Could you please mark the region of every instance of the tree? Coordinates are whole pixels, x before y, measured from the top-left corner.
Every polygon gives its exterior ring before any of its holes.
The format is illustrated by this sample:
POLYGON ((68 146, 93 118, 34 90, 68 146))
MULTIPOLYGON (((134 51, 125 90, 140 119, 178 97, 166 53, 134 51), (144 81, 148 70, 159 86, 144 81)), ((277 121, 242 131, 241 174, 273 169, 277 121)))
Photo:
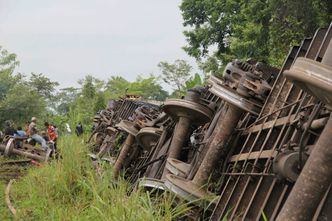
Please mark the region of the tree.
POLYGON ((156 77, 153 75, 148 76, 150 77, 145 78, 141 76, 136 77, 136 81, 131 83, 128 88, 128 93, 131 93, 139 95, 143 97, 143 99, 156 100, 160 101, 164 101, 168 95, 166 91, 162 89, 161 85, 158 84, 157 81, 156 77))
POLYGON ((161 71, 161 79, 166 83, 173 87, 173 88, 177 90, 181 90, 181 88, 190 77, 192 68, 186 61, 182 60, 176 60, 173 64, 166 62, 160 62, 158 65, 161 71))
POLYGON ((221 70, 220 70, 223 65, 222 61, 216 56, 214 55, 207 57, 205 61, 201 60, 198 60, 198 64, 199 68, 203 71, 204 75, 204 78, 206 78, 212 73, 216 75, 222 75, 221 70))
POLYGON ((204 84, 203 83, 201 76, 197 73, 195 75, 185 82, 184 89, 186 91, 196 86, 200 86, 204 84))
POLYGON ((79 95, 78 88, 68 87, 70 88, 63 88, 56 94, 55 99, 57 101, 55 104, 55 109, 56 113, 64 115, 68 113, 70 110, 70 108, 79 95))
POLYGON ((44 116, 46 112, 44 98, 40 97, 38 93, 25 84, 20 83, 15 85, 14 87, 9 90, 7 94, 5 99, 0 103, 0 122, 2 123, 6 120, 10 119, 14 121, 17 125, 21 125, 31 118, 32 116, 36 116, 40 117, 44 116))
POLYGON ((195 75, 191 77, 182 85, 180 90, 176 90, 172 93, 171 97, 175 97, 177 98, 185 95, 189 89, 190 89, 196 86, 200 86, 203 85, 203 81, 201 77, 197 72, 195 75))
POLYGON ((312 35, 317 27, 327 26, 332 19, 332 7, 329 0, 255 0, 251 1, 243 0, 183 0, 180 7, 184 21, 184 26, 189 28, 184 33, 188 44, 183 48, 189 55, 194 57, 203 64, 205 68, 210 65, 215 65, 210 68, 216 72, 216 64, 218 64, 219 72, 226 63, 235 58, 243 59, 252 58, 257 60, 269 62, 273 64, 280 65, 287 53, 291 45, 298 44, 306 35, 312 35), (221 64, 209 61, 208 57, 212 57, 221 61, 221 64))
POLYGON ((138 76, 134 82, 130 82, 122 77, 118 76, 112 76, 110 80, 106 83, 106 91, 105 91, 107 99, 116 99, 120 97, 123 97, 126 93, 141 96, 145 99, 149 99, 161 101, 165 100, 168 95, 168 93, 164 90, 162 88, 158 83, 157 79, 153 74, 147 77, 138 76))
POLYGON ((13 73, 15 68, 19 63, 16 59, 16 55, 7 51, 0 46, 0 101, 4 99, 6 95, 10 88, 12 88, 16 83, 20 82, 23 77, 22 75, 18 75, 14 76, 13 73))
POLYGON ((18 74, 14 75, 15 68, 19 63, 16 59, 16 55, 5 50, 0 47, 0 124, 2 127, 4 120, 12 120, 18 125, 22 124, 31 118, 32 115, 39 116, 43 116, 45 113, 45 105, 44 98, 42 97, 31 87, 29 85, 22 74, 18 74))
POLYGON ((106 84, 106 97, 109 99, 116 99, 120 97, 123 97, 129 88, 130 82, 120 76, 112 76, 108 81, 106 84))
POLYGON ((48 77, 44 76, 41 72, 40 74, 31 73, 31 75, 30 79, 28 83, 32 88, 36 90, 39 95, 44 97, 47 99, 51 99, 54 95, 55 90, 56 92, 56 87, 59 86, 59 83, 55 81, 51 81, 48 77))
POLYGON ((280 64, 282 63, 289 50, 290 46, 297 44, 305 37, 309 36, 313 36, 315 30, 320 27, 328 27, 332 19, 332 4, 330 0, 298 0, 294 1, 290 0, 284 0, 280 1, 274 0, 270 2, 271 20, 270 18, 270 23, 268 48, 270 52, 270 56, 269 60, 271 63, 280 64))
POLYGON ((77 122, 81 122, 84 124, 90 124, 91 120, 95 113, 95 109, 96 95, 99 90, 103 90, 101 85, 97 90, 97 84, 101 84, 102 81, 93 77, 92 75, 87 75, 82 79, 77 82, 81 85, 81 87, 78 91, 78 95, 76 99, 69 105, 70 110, 68 114, 70 119, 72 120, 71 124, 77 124, 77 122))
POLYGON ((96 97, 96 100, 94 106, 94 112, 96 113, 101 110, 105 109, 106 106, 105 101, 104 94, 102 93, 98 93, 96 97))
POLYGON ((94 84, 94 78, 90 75, 88 75, 82 80, 78 82, 82 85, 82 93, 81 91, 82 96, 88 99, 93 99, 96 93, 96 88, 94 84))

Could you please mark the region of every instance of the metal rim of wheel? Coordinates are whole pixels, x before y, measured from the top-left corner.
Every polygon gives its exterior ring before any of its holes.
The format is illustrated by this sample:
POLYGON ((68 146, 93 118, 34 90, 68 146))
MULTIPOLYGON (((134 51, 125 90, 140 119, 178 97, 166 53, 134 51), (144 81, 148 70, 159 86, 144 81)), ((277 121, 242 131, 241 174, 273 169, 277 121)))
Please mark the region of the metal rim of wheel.
POLYGON ((171 116, 175 118, 184 117, 191 119, 193 124, 203 124, 210 121, 213 115, 213 111, 209 108, 201 104, 186 100, 182 99, 167 99, 163 107, 164 111, 171 116))

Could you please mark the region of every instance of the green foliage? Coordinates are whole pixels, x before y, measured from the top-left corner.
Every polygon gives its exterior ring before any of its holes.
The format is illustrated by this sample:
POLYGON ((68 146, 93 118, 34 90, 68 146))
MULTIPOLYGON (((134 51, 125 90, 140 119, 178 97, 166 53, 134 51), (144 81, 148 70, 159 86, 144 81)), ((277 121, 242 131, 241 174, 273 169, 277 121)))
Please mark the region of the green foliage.
POLYGON ((181 90, 181 88, 190 77, 192 68, 186 61, 182 60, 177 60, 173 63, 163 62, 160 62, 158 65, 161 71, 161 79, 167 84, 171 86, 175 89, 177 90, 181 90))
POLYGON ((138 76, 134 82, 130 82, 123 78, 118 76, 112 76, 107 84, 103 81, 93 77, 92 75, 88 75, 83 79, 79 80, 80 88, 63 88, 58 91, 56 88, 60 84, 51 80, 42 74, 31 73, 29 80, 20 74, 14 74, 15 67, 18 65, 15 54, 12 54, 0 47, 0 128, 4 121, 9 119, 14 121, 17 125, 21 125, 34 116, 38 117, 41 122, 46 121, 56 124, 60 127, 65 123, 69 123, 72 127, 81 121, 84 125, 91 125, 92 119, 95 113, 105 108, 107 100, 122 97, 127 93, 142 96, 143 99, 149 99, 163 101, 169 95, 160 85, 156 77, 152 74, 147 77, 138 76))
MULTIPOLYGON (((38 74, 32 73, 29 79, 20 74, 14 74, 14 69, 18 64, 15 54, 11 54, 0 48, 0 126, 7 119, 13 120, 17 126, 21 125, 27 121, 33 116, 38 117, 41 122, 46 121, 55 124, 61 129, 62 124, 68 123, 73 127, 80 121, 87 127, 91 125, 92 119, 95 113, 105 108, 106 104, 109 99, 117 99, 127 94, 131 94, 140 96, 146 100, 153 100, 164 101, 168 96, 168 92, 164 90, 159 83, 157 77, 151 74, 148 77, 138 76, 135 81, 131 82, 119 76, 112 76, 107 83, 88 74, 84 79, 79 80, 80 88, 66 88, 57 90, 58 82, 52 81, 41 73, 38 74)), ((159 65, 163 70, 164 81, 176 87, 178 91, 174 94, 180 96, 191 81, 196 81, 198 77, 191 77, 190 72, 192 68, 185 61, 177 60, 173 65, 162 61, 159 65)))
POLYGON ((97 112, 101 110, 105 109, 106 105, 104 95, 103 93, 99 93, 96 95, 96 99, 94 107, 94 112, 97 112))
POLYGON ((94 83, 94 79, 91 75, 87 75, 83 81, 79 81, 82 85, 82 96, 85 98, 89 99, 93 99, 96 93, 96 85, 94 83))
POLYGON ((201 70, 202 70, 205 75, 205 77, 206 79, 208 75, 213 73, 214 74, 220 75, 223 73, 221 72, 220 74, 220 67, 222 67, 223 63, 215 56, 208 56, 205 61, 199 60, 198 61, 198 65, 201 70))
POLYGON ((4 122, 5 120, 12 119, 17 125, 21 125, 28 120, 30 120, 31 116, 41 116, 45 111, 45 102, 42 97, 39 96, 35 91, 31 90, 28 86, 21 84, 16 84, 13 88, 9 90, 7 94, 6 99, 0 102, 0 122, 4 122))
POLYGON ((107 97, 111 99, 122 97, 126 94, 127 89, 131 83, 127 81, 127 80, 120 76, 112 76, 109 80, 106 85, 106 89, 107 97))
POLYGON ((268 221, 268 220, 263 210, 261 208, 262 217, 264 221, 268 221))
POLYGON ((139 75, 134 82, 130 82, 123 78, 119 76, 112 76, 110 80, 106 83, 106 97, 110 99, 114 99, 122 97, 126 94, 132 94, 140 96, 144 99, 149 99, 161 101, 165 100, 168 95, 168 93, 159 85, 155 76, 151 74, 151 75, 145 78, 139 75))
POLYGON ((183 48, 188 54, 196 58, 204 69, 212 70, 214 72, 219 72, 224 64, 235 58, 243 59, 252 58, 257 60, 269 62, 279 66, 292 45, 297 44, 306 36, 313 35, 315 30, 319 27, 328 26, 332 18, 332 7, 329 0, 268 0, 255 0, 251 1, 243 0, 183 0, 180 8, 182 12, 185 27, 190 27, 184 33, 189 44, 183 48), (221 61, 219 64, 215 60, 221 61))
POLYGON ((309 36, 313 36, 315 30, 320 27, 327 27, 332 20, 332 5, 330 0, 309 0, 295 1, 287 0, 277 1, 275 0, 270 2, 270 11, 272 12, 270 21, 269 42, 270 57, 269 58, 271 63, 279 64, 283 61, 285 56, 289 50, 290 46, 297 44, 305 37, 309 36))
POLYGON ((0 46, 0 101, 4 99, 6 95, 10 88, 14 86, 16 82, 20 81, 22 77, 21 75, 13 76, 13 72, 15 68, 19 63, 16 59, 16 55, 7 51, 0 46))
POLYGON ((200 85, 200 87, 204 83, 200 75, 196 73, 195 75, 191 77, 186 81, 184 85, 182 85, 180 90, 175 90, 172 95, 172 97, 176 97, 177 98, 185 95, 188 90, 196 86, 200 85))
POLYGON ((203 82, 200 75, 196 73, 195 75, 185 82, 185 89, 189 90, 190 89, 198 85, 202 85, 203 83, 203 82))
POLYGON ((28 82, 23 75, 19 74, 14 75, 14 70, 18 63, 16 60, 16 55, 8 52, 0 47, 0 128, 5 120, 13 120, 17 126, 22 126, 25 122, 31 118, 31 116, 44 117, 46 113, 46 103, 47 97, 50 97, 55 90, 55 88, 58 84, 57 82, 53 82, 41 74, 37 75, 33 74, 28 82))
POLYGON ((139 95, 143 97, 143 99, 147 99, 154 100, 164 101, 168 95, 168 93, 164 90, 162 88, 157 82, 157 80, 155 76, 151 75, 149 77, 145 78, 141 77, 143 76, 138 76, 135 82, 133 82, 129 85, 128 89, 128 93, 131 93, 139 95))
POLYGON ((41 73, 39 74, 31 73, 31 75, 30 79, 28 83, 31 87, 32 88, 36 90, 39 95, 45 98, 50 99, 54 96, 54 92, 55 92, 57 86, 59 86, 59 84, 58 82, 54 82, 52 81, 41 73))
POLYGON ((168 95, 168 93, 159 85, 155 76, 151 75, 147 77, 138 76, 134 82, 130 82, 123 78, 118 76, 112 76, 108 82, 106 83, 89 75, 88 74, 85 78, 79 81, 81 88, 76 89, 74 88, 69 88, 63 89, 58 93, 57 98, 58 104, 56 109, 59 114, 66 115, 70 125, 73 126, 80 122, 87 126, 91 125, 92 119, 95 113, 105 108, 106 104, 109 99, 117 99, 124 96, 127 93, 142 96, 143 99, 165 100, 168 95))
POLYGON ((70 103, 68 103, 69 110, 68 115, 68 119, 70 119, 70 124, 73 128, 78 122, 80 122, 86 125, 91 125, 92 119, 95 114, 95 109, 100 107, 101 104, 99 103, 97 108, 96 104, 98 99, 97 93, 102 93, 101 91, 103 88, 104 82, 91 76, 92 75, 88 75, 83 79, 78 82, 83 86, 79 90, 74 92, 72 89, 65 91, 67 93, 72 93, 74 100, 70 103))
MULTIPOLYGON (((39 168, 32 168, 24 178, 14 183, 12 189, 12 196, 13 202, 18 214, 17 220, 127 220, 174 220, 188 210, 188 206, 177 201, 177 206, 173 207, 173 197, 167 194, 152 198, 148 192, 141 191, 133 192, 129 195, 128 194, 131 190, 129 184, 122 180, 116 181, 113 180, 110 166, 106 164, 101 165, 101 169, 97 174, 90 161, 87 155, 87 149, 85 145, 82 145, 80 140, 72 135, 60 141, 59 146, 61 149, 62 159, 58 161, 54 161, 39 168)), ((3 199, 0 204, 0 214, 6 214, 5 207, 1 205, 5 203, 3 199)))
POLYGON ((54 108, 57 114, 65 115, 65 114, 69 113, 71 105, 72 105, 74 101, 78 98, 79 94, 79 89, 77 88, 70 87, 68 88, 59 89, 61 90, 56 94, 55 99, 54 108))

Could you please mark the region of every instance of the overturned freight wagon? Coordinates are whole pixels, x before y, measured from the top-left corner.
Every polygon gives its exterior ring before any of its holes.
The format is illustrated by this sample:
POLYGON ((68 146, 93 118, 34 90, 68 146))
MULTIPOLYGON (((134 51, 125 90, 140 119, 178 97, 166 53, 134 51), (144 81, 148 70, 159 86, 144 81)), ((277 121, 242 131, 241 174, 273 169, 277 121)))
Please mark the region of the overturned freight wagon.
POLYGON ((220 187, 220 196, 211 218, 213 220, 217 220, 227 216, 231 220, 236 218, 244 220, 262 220, 262 212, 270 220, 328 220, 332 218, 331 210, 332 206, 332 191, 330 193, 332 165, 332 158, 331 141, 328 137, 332 135, 329 125, 330 109, 332 90, 332 44, 331 40, 332 32, 331 26, 327 29, 318 29, 313 38, 304 39, 300 46, 293 47, 289 54, 257 119, 253 124, 238 128, 240 132, 237 140, 231 140, 232 150, 226 159, 223 175, 223 181, 220 187))
POLYGON ((98 143, 97 155, 102 156, 107 152, 112 158, 114 178, 122 171, 133 184, 142 188, 170 191, 192 203, 194 207, 188 218, 218 220, 225 218, 232 220, 263 220, 263 215, 269 220, 332 220, 332 192, 330 188, 332 180, 332 142, 329 138, 332 134, 330 116, 332 97, 332 31, 331 27, 317 30, 313 38, 305 38, 300 45, 293 47, 280 70, 256 61, 243 62, 236 60, 227 65, 222 78, 211 76, 206 87, 196 87, 188 91, 187 95, 181 99, 168 99, 161 107, 143 103, 133 106, 132 101, 120 101, 121 105, 110 108, 107 113, 108 117, 100 115, 96 119, 99 125, 95 131, 102 134, 94 140, 98 143), (126 116, 116 118, 125 112, 126 116))

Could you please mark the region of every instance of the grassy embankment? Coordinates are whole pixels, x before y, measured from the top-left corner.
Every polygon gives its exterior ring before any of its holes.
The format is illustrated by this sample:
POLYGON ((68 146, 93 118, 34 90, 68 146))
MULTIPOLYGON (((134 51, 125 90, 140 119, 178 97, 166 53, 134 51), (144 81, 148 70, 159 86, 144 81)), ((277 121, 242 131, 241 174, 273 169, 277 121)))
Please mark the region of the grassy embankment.
MULTIPOLYGON (((185 212, 187 208, 184 204, 180 204, 176 207, 171 206, 175 199, 168 194, 161 195, 157 197, 151 197, 148 192, 140 191, 129 194, 130 190, 130 186, 123 180, 117 181, 112 180, 109 165, 103 165, 104 171, 100 174, 96 173, 87 155, 87 149, 80 139, 73 136, 68 136, 61 140, 59 146, 61 147, 62 159, 39 167, 30 168, 28 175, 17 181, 13 185, 11 197, 14 205, 18 213, 17 220, 66 220, 70 221, 77 220, 142 220, 146 221, 151 220, 171 220, 185 212)), ((12 220, 11 215, 6 206, 3 194, 5 186, 1 184, 2 193, 0 197, 0 220, 12 220)))

